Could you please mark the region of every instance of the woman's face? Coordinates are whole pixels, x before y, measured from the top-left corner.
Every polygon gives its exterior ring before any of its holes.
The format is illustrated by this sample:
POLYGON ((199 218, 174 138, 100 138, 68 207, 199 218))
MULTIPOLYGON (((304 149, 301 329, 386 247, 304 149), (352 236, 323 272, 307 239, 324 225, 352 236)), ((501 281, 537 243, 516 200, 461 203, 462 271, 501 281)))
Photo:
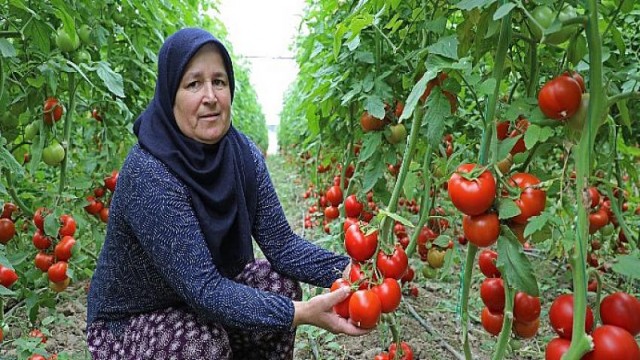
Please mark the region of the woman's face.
POLYGON ((215 144, 224 136, 230 127, 231 115, 231 98, 229 82, 222 57, 216 46, 212 44, 202 46, 187 65, 177 91, 173 109, 177 124, 184 135, 202 143, 215 144))

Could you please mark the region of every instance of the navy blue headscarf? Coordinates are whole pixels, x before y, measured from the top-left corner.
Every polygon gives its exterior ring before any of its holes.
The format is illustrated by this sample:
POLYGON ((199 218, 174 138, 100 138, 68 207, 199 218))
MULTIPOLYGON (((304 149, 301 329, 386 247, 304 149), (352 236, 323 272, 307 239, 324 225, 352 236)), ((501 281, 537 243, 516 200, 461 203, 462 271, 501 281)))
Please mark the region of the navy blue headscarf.
POLYGON ((160 51, 158 59, 158 76, 154 97, 146 109, 135 122, 134 127, 140 146, 164 163, 190 189, 194 209, 214 262, 221 273, 228 278, 238 274, 246 264, 254 259, 252 246, 251 231, 257 202, 255 168, 247 140, 231 125, 228 131, 217 144, 205 144, 185 136, 178 127, 173 112, 176 95, 182 76, 189 61, 204 44, 214 44, 221 53, 229 81, 232 101, 235 88, 232 63, 228 52, 222 43, 208 32, 200 29, 188 28, 179 31, 167 38, 160 51))

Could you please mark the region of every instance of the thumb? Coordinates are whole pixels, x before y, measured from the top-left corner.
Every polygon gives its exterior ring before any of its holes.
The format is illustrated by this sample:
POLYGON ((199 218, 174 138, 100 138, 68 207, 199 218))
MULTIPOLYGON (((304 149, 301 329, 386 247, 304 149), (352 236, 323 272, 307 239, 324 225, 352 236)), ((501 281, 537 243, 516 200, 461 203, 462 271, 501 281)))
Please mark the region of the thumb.
POLYGON ((351 289, 346 286, 344 286, 328 294, 328 299, 331 306, 333 306, 347 299, 351 293, 351 289))

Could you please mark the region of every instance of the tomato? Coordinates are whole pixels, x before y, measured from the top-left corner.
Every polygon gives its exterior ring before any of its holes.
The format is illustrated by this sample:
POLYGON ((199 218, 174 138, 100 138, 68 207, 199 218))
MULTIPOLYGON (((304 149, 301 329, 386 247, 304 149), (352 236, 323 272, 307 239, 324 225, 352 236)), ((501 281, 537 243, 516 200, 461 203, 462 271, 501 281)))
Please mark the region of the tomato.
POLYGON ((83 44, 90 44, 91 40, 91 27, 88 26, 90 25, 84 24, 78 28, 78 35, 83 44))
MULTIPOLYGON (((425 90, 423 94, 420 98, 421 101, 424 102, 426 101, 434 87, 437 86, 441 87, 445 81, 448 77, 447 73, 442 72, 437 75, 437 77, 429 81, 425 90)), ((457 99, 456 95, 450 92, 445 90, 441 90, 443 95, 446 97, 449 102, 451 110, 451 114, 454 114, 457 110, 457 99)))
POLYGON ((571 342, 570 340, 558 337, 551 340, 547 345, 545 352, 545 360, 561 360, 562 357, 569 349, 571 342))
POLYGON ((377 354, 374 358, 374 360, 391 360, 386 352, 381 352, 383 353, 377 354))
POLYGON ((51 238, 45 235, 43 231, 39 229, 37 229, 34 233, 33 238, 32 236, 32 241, 35 247, 40 250, 46 250, 51 246, 52 242, 51 238))
MULTIPOLYGON (((573 328, 573 315, 574 311, 573 304, 573 294, 564 294, 557 297, 552 304, 549 310, 549 317, 552 328, 555 330, 557 334, 566 339, 571 339, 573 328)), ((591 308, 587 306, 586 311, 585 324, 585 328, 588 334, 590 332, 593 326, 594 320, 593 314, 591 308)))
POLYGON ((376 263, 378 269, 383 277, 396 279, 397 280, 401 278, 406 271, 408 266, 408 258, 402 246, 396 245, 392 254, 388 255, 380 251, 378 253, 376 263))
POLYGON ((503 140, 507 138, 509 126, 510 126, 510 122, 508 121, 503 121, 496 124, 496 131, 498 140, 503 140))
POLYGON ((529 122, 527 119, 521 118, 517 123, 515 128, 509 135, 510 138, 513 138, 517 136, 520 136, 510 151, 510 153, 512 156, 525 151, 526 149, 526 145, 524 139, 524 135, 529 126, 529 122))
POLYGON ((425 225, 421 230, 418 236, 417 245, 418 251, 423 261, 427 260, 428 253, 428 249, 426 246, 427 242, 431 242, 439 236, 435 232, 425 225))
POLYGON ((586 91, 586 88, 584 79, 580 73, 576 71, 571 72, 565 71, 563 74, 563 75, 572 77, 580 86, 581 89, 583 93, 586 91))
POLYGON ((352 195, 347 196, 345 200, 344 201, 345 212, 347 217, 351 217, 356 218, 360 215, 363 209, 363 204, 357 200, 357 199, 356 195, 352 194, 352 195))
POLYGON ((103 121, 103 119, 98 109, 96 108, 94 108, 91 113, 91 115, 96 121, 101 122, 103 121))
POLYGON ((359 289, 366 289, 370 286, 366 276, 362 270, 360 263, 352 262, 351 267, 349 273, 349 281, 353 284, 357 284, 359 289))
POLYGON ((50 97, 45 100, 43 108, 43 120, 47 125, 51 125, 55 122, 59 121, 63 114, 63 107, 55 97, 50 97))
POLYGON ((539 215, 544 209, 546 202, 546 192, 536 187, 541 181, 534 175, 527 173, 515 173, 510 180, 511 185, 517 185, 521 190, 520 197, 514 201, 522 213, 510 219, 514 222, 521 224, 526 224, 530 217, 539 215))
POLYGON ((18 209, 16 205, 10 202, 6 202, 3 206, 2 215, 1 213, 0 218, 7 219, 12 219, 12 214, 18 209))
POLYGON ((428 252, 427 257, 427 261, 430 266, 435 269, 437 269, 441 268, 444 264, 446 254, 446 250, 442 250, 436 247, 432 247, 428 252))
POLYGON ((378 232, 377 230, 367 236, 363 233, 358 225, 352 225, 347 230, 345 234, 344 246, 347 252, 354 260, 363 262, 369 259, 374 255, 378 242, 378 232))
MULTIPOLYGON (((333 307, 334 312, 343 318, 348 319, 349 317, 349 301, 352 295, 350 294, 347 298, 338 304, 333 307)), ((344 287, 350 288, 351 285, 348 280, 340 278, 335 280, 331 286, 330 291, 332 292, 341 288, 344 287)))
POLYGON ((16 232, 15 225, 13 221, 11 219, 7 218, 0 218, 0 243, 6 245, 8 242, 10 240, 15 236, 16 232))
POLYGON ((60 220, 62 224, 59 230, 59 233, 60 237, 68 236, 72 236, 75 234, 76 228, 76 222, 72 216, 65 214, 64 214, 60 216, 60 220))
MULTIPOLYGON (((552 24, 555 18, 556 12, 550 8, 544 5, 540 5, 534 9, 531 13, 535 20, 545 29, 549 28, 552 24)), ((575 25, 561 27, 561 29, 545 36, 545 43, 556 45, 560 44, 568 40, 577 29, 575 25)), ((558 21, 566 21, 577 16, 575 9, 569 5, 565 5, 558 15, 558 21)), ((542 37, 542 31, 533 22, 529 21, 529 27, 535 40, 540 41, 542 37)))
MULTIPOLYGON (((107 223, 109 218, 109 208, 107 207, 105 207, 100 211, 99 216, 101 221, 105 223, 107 223)), ((309 219, 309 223, 310 225, 312 224, 310 220, 309 219)), ((305 225, 306 227, 306 223, 305 221, 305 225)), ((308 226, 311 227, 313 227, 312 226, 308 226)))
POLYGON ((53 255, 46 254, 45 252, 41 251, 36 254, 34 263, 35 263, 36 268, 37 268, 43 272, 47 272, 50 266, 54 263, 54 259, 53 255))
POLYGON ((539 318, 537 318, 530 322, 522 322, 516 320, 513 324, 513 332, 517 335, 521 337, 526 339, 534 337, 536 335, 539 328, 540 322, 539 318))
POLYGON ((113 170, 115 171, 112 171, 111 175, 105 178, 104 181, 105 187, 112 192, 114 192, 116 188, 117 181, 119 174, 118 170, 113 170))
POLYGON ((496 242, 500 233, 500 225, 497 213, 486 213, 475 216, 463 215, 463 230, 465 238, 473 244, 479 247, 486 247, 490 246, 496 242))
POLYGON ((397 144, 405 141, 407 136, 407 132, 406 128, 404 124, 397 124, 395 125, 390 125, 387 130, 385 130, 384 134, 387 141, 391 144, 397 144))
POLYGON ((635 360, 640 359, 640 348, 632 335, 622 328, 610 325, 602 325, 594 330, 592 334, 594 349, 583 357, 584 360, 609 360, 613 359, 620 360, 635 360))
POLYGON ((390 344, 389 351, 389 359, 392 360, 413 360, 413 351, 410 346, 410 345, 403 341, 400 344, 401 351, 402 353, 402 357, 396 357, 396 355, 400 353, 397 350, 397 343, 394 342, 390 344))
POLYGON ((579 84, 572 78, 568 76, 560 75, 545 83, 539 92, 538 97, 538 104, 544 115, 552 119, 562 120, 570 117, 575 114, 579 107, 582 99, 582 91, 579 84))
POLYGON ((349 304, 349 309, 350 319, 359 327, 365 329, 371 329, 377 326, 380 319, 382 308, 381 302, 377 294, 370 290, 357 290, 352 295, 349 304))
POLYGON ((339 206, 343 201, 343 194, 341 189, 339 185, 334 185, 327 190, 326 195, 325 193, 326 198, 332 206, 339 206))
POLYGON ((493 313, 502 312, 504 308, 505 304, 505 292, 503 280, 500 278, 485 278, 482 283, 480 287, 480 295, 483 302, 486 307, 493 313))
POLYGON ((623 292, 616 292, 605 297, 600 304, 600 313, 603 324, 617 326, 626 330, 634 336, 638 335, 640 332, 640 300, 633 296, 623 292))
POLYGON ((474 164, 463 164, 458 167, 457 171, 453 173, 448 181, 447 186, 448 193, 451 200, 455 207, 466 215, 478 215, 483 213, 491 207, 495 198, 496 186, 495 180, 492 174, 486 170, 481 173, 476 179, 467 180, 460 173, 469 173, 477 166, 474 164))
POLYGON ((48 165, 52 166, 56 166, 61 163, 65 156, 65 151, 62 145, 55 141, 48 146, 43 149, 42 156, 42 160, 48 165))
POLYGON ((64 281, 67 277, 67 274, 66 274, 68 266, 67 262, 63 261, 58 261, 52 265, 48 270, 48 277, 50 281, 55 283, 64 281))
POLYGON ((324 209, 324 215, 327 220, 331 220, 335 219, 339 217, 339 211, 337 207, 333 206, 329 206, 324 209))
POLYGON ((12 286, 18 279, 18 277, 15 271, 2 265, 0 265, 0 285, 4 285, 3 286, 8 288, 12 286))
POLYGON ((84 206, 84 208, 88 213, 92 215, 96 215, 100 213, 100 212, 104 206, 102 202, 98 201, 92 196, 87 196, 88 205, 84 206))
POLYGON ((76 243, 76 240, 71 236, 64 236, 60 242, 55 246, 54 253, 57 261, 68 261, 72 255, 72 249, 76 243))
POLYGON ((381 119, 376 118, 368 113, 367 111, 364 111, 362 115, 361 114, 360 123, 362 128, 365 133, 371 131, 379 130, 383 128, 384 126, 384 121, 381 119))
POLYGON ((515 296, 514 303, 513 314, 516 321, 528 323, 533 321, 539 318, 541 310, 541 306, 539 297, 535 297, 527 294, 524 292, 518 291, 515 296))
POLYGON ((55 42, 58 48, 63 52, 69 53, 75 51, 79 46, 79 39, 76 33, 70 34, 63 28, 58 28, 55 38, 55 42))
POLYGON ((584 194, 588 203, 590 203, 590 208, 595 208, 600 202, 600 194, 597 188, 597 187, 592 186, 584 194))
POLYGON ((401 282, 404 284, 405 283, 410 282, 414 279, 415 275, 415 272, 412 267, 408 267, 407 271, 405 273, 401 278, 401 282))
POLYGON ((402 295, 400 286, 398 283, 398 281, 392 278, 385 278, 381 284, 372 287, 371 289, 378 297, 381 303, 381 309, 382 313, 389 313, 395 311, 398 307, 400 303, 402 295))
POLYGON ((45 357, 39 354, 35 354, 31 355, 28 359, 29 360, 48 360, 45 357))
POLYGON ((66 279, 60 282, 50 282, 49 285, 50 289, 55 292, 58 293, 63 291, 68 287, 70 283, 70 279, 66 277, 66 279))
POLYGON ((481 322, 484 329, 489 333, 496 336, 500 333, 504 319, 504 314, 501 312, 494 313, 490 311, 487 307, 484 307, 481 314, 481 322))
POLYGON ((498 278, 502 276, 499 270, 496 266, 497 259, 498 255, 495 251, 488 249, 483 249, 480 253, 478 263, 479 267, 481 271, 486 277, 491 278, 498 278))
POLYGON ((359 222, 357 218, 351 217, 346 217, 343 226, 343 230, 346 234, 347 229, 352 225, 355 224, 359 224, 359 222))
POLYGON ((609 223, 609 217, 606 208, 600 207, 597 211, 593 212, 588 215, 589 225, 589 233, 592 234, 604 227, 609 223))

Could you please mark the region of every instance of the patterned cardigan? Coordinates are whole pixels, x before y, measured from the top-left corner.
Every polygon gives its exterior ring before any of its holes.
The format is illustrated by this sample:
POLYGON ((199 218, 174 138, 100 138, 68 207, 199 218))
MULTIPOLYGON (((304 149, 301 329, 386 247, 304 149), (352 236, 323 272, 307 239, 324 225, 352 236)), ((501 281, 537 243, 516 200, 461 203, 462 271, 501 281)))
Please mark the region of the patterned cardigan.
MULTIPOLYGON (((97 320, 104 320, 112 331, 119 335, 131 316, 171 306, 188 306, 201 319, 227 326, 248 329, 286 330, 291 327, 294 309, 291 299, 242 285, 224 277, 216 270, 191 204, 190 194, 186 186, 174 176, 166 166, 136 144, 131 150, 119 174, 117 188, 112 199, 106 238, 91 283, 88 298, 87 327, 97 320)), ((257 209, 252 231, 253 238, 276 271, 291 278, 317 286, 329 287, 350 261, 347 257, 336 255, 313 244, 293 233, 286 219, 270 178, 264 159, 257 147, 249 140, 256 166, 257 186, 257 209)))

